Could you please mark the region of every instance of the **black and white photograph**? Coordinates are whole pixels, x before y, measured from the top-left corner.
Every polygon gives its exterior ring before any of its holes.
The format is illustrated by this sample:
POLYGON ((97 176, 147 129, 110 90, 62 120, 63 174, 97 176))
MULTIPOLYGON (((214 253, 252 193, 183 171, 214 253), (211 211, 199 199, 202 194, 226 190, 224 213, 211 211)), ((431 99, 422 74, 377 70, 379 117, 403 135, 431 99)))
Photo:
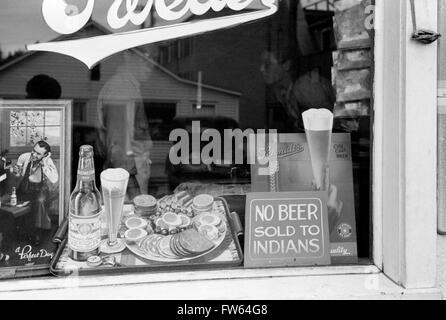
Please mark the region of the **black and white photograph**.
POLYGON ((64 217, 65 213, 64 202, 67 183, 66 175, 70 161, 67 157, 68 145, 70 134, 67 116, 71 111, 70 102, 64 101, 54 102, 12 100, 0 101, 0 129, 1 133, 0 146, 2 153, 0 164, 2 177, 0 188, 0 197, 1 201, 0 212, 0 268, 33 267, 48 265, 55 253, 56 246, 53 242, 53 237, 64 217))
MULTIPOLYGON (((357 300, 446 299, 446 0, 0 0, 0 300, 19 299, 98 299, 185 300, 357 300)), ((199 316, 224 318, 236 314, 272 316, 274 306, 238 304, 212 310, 183 304, 165 310, 171 317, 199 316)))

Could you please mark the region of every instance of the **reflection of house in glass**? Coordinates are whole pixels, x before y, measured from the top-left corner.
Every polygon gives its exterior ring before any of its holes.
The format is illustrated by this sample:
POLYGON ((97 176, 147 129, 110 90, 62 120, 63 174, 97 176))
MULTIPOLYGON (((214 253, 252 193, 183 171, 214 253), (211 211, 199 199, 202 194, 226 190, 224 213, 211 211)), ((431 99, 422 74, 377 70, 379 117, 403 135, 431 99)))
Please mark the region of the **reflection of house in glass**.
MULTIPOLYGON (((156 44, 158 62, 179 76, 195 80, 200 71, 205 83, 234 90, 241 93, 240 104, 240 123, 241 127, 258 128, 267 127, 288 130, 286 114, 275 96, 275 87, 266 84, 261 71, 262 63, 262 52, 267 51, 272 53, 281 65, 288 61, 295 61, 286 71, 294 79, 317 67, 321 75, 331 80, 331 69, 333 65, 332 52, 336 47, 333 28, 333 1, 309 1, 281 0, 276 14, 268 18, 231 28, 203 34, 192 37, 156 44)), ((218 13, 211 11, 202 16, 188 17, 187 21, 212 18, 234 14, 231 10, 225 9, 218 13)))
MULTIPOLYGON (((101 91, 110 79, 125 78, 108 96, 127 105, 142 102, 149 125, 150 137, 153 141, 153 147, 151 151, 152 171, 152 178, 162 180, 165 175, 164 164, 171 144, 168 140, 169 132, 173 129, 169 126, 175 117, 197 116, 210 112, 216 116, 224 116, 239 121, 239 103, 240 93, 203 84, 200 99, 196 96, 198 83, 178 77, 152 60, 146 50, 134 49, 115 55, 103 61, 91 71, 75 59, 66 56, 44 52, 34 52, 28 53, 0 67, 0 98, 9 99, 26 99, 26 83, 35 76, 41 74, 47 75, 57 80, 62 88, 62 94, 61 99, 68 99, 73 100, 74 149, 82 142, 77 135, 98 127, 98 99, 101 95, 101 91), (122 68, 125 58, 130 63, 130 67, 122 68), (120 69, 126 69, 128 74, 118 74, 120 69), (199 101, 204 108, 196 108, 199 101), (139 97, 135 97, 135 92, 139 92, 139 97)), ((91 20, 83 29, 76 34, 69 36, 63 36, 56 40, 72 38, 99 36, 110 32, 91 20)), ((36 125, 37 135, 44 135, 49 139, 54 139, 52 124, 47 123, 45 127, 45 133, 36 125)), ((54 115, 46 114, 46 122, 55 120, 54 115)), ((17 138, 16 143, 25 144, 22 138, 17 138)), ((4 148, 10 147, 5 144, 4 148)))

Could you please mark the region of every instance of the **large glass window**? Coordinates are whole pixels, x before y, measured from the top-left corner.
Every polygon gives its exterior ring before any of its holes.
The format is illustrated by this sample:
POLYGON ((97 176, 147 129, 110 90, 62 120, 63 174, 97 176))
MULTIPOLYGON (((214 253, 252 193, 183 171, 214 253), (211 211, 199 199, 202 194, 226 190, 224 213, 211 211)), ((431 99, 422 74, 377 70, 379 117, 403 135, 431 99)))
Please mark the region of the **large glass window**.
MULTIPOLYGON (((112 30, 106 18, 111 1, 97 2, 92 19, 79 31, 69 36, 55 34, 42 19, 26 19, 38 15, 41 9, 38 3, 9 2, 0 4, 0 98, 13 96, 53 100, 64 99, 73 101, 71 189, 75 187, 80 146, 93 145, 97 187, 101 188, 100 172, 112 168, 123 168, 130 174, 125 198, 126 205, 134 205, 140 195, 150 195, 159 200, 180 194, 188 201, 199 195, 225 198, 231 211, 237 212, 243 228, 245 196, 252 191, 308 191, 326 188, 329 200, 331 238, 340 244, 331 250, 340 255, 346 250, 353 259, 336 264, 369 261, 371 250, 371 144, 372 140, 371 67, 373 60, 369 30, 364 29, 364 10, 367 1, 352 8, 350 14, 340 14, 333 1, 307 1, 281 0, 277 13, 270 17, 234 27, 146 45, 117 53, 103 60, 91 70, 70 56, 46 52, 25 53, 24 45, 29 43, 93 37, 148 27, 164 26, 169 24, 154 13, 143 26, 128 25, 118 30, 112 30), (268 176, 259 176, 257 164, 249 162, 249 134, 266 130, 277 130, 279 137, 279 171, 268 176), (334 119, 327 129, 332 143, 327 150, 324 161, 317 161, 309 146, 309 130, 302 114, 311 109, 327 109, 334 119), (51 85, 30 80, 42 74, 51 79, 51 85), (228 132, 234 135, 225 143, 228 132), (210 150, 210 141, 218 146, 210 150)), ((9 139, 0 139, 0 150, 18 147, 28 147, 43 139, 53 147, 60 147, 60 119, 50 112, 37 110, 32 114, 15 112, 10 114, 9 139)), ((170 206, 172 223, 157 225, 154 217, 142 223, 153 227, 148 231, 163 236, 172 231, 185 232, 180 226, 192 225, 193 213, 160 201, 158 206, 170 206)), ((220 12, 213 12, 200 16, 187 15, 180 21, 185 23, 235 14, 226 8, 220 12)), ((168 260, 170 254, 184 257, 187 250, 179 245, 171 247, 166 241, 168 260)), ((145 259, 131 250, 126 252, 126 259, 137 264, 145 259)), ((211 222, 204 233, 218 238, 219 232, 211 222)), ((245 12, 252 12, 262 6, 260 1, 255 1, 245 12)), ((70 1, 83 9, 83 1, 70 1)), ((231 247, 230 254, 236 254, 236 248, 231 247)))

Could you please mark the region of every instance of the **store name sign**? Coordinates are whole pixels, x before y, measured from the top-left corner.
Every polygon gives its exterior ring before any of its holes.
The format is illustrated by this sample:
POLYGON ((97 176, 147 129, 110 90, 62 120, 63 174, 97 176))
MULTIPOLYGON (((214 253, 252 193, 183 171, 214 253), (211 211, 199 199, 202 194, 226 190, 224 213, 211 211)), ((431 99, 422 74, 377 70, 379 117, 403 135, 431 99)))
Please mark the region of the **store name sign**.
MULTIPOLYGON (((235 26, 270 16, 278 11, 277 0, 260 0, 264 8, 223 17, 180 23, 164 26, 81 39, 33 44, 26 47, 31 51, 43 51, 54 52, 67 55, 79 60, 91 68, 103 59, 121 51, 152 43, 190 36, 235 26)), ((247 9, 255 0, 148 0, 142 10, 138 0, 114 0, 108 11, 107 20, 110 27, 114 29, 120 29, 130 22, 138 26, 145 22, 154 8, 160 18, 167 21, 176 21, 187 18, 191 15, 203 15, 212 10, 218 12, 227 7, 235 12, 247 9), (123 4, 126 11, 123 15, 119 10, 123 4)), ((67 4, 65 0, 42 0, 42 14, 49 27, 60 34, 72 34, 82 29, 89 21, 93 13, 95 0, 89 0, 81 13, 76 6, 67 4)))
POLYGON ((288 192, 286 193, 252 193, 247 195, 246 203, 245 254, 244 261, 245 267, 265 267, 326 265, 331 264, 330 251, 330 245, 327 210, 327 194, 322 192, 288 192))

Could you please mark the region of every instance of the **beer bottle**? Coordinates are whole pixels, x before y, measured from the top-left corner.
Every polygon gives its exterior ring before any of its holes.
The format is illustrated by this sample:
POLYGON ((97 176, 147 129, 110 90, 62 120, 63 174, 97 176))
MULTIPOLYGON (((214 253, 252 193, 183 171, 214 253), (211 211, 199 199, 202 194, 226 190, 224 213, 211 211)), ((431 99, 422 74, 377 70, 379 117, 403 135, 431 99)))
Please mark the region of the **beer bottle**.
POLYGON ((95 171, 93 157, 93 147, 86 145, 80 148, 76 187, 70 196, 69 215, 68 246, 70 250, 70 256, 73 260, 80 261, 86 261, 89 257, 98 255, 101 239, 101 215, 102 211, 101 202, 102 204, 101 195, 96 186, 95 179, 95 171))
POLYGON ((16 189, 14 186, 12 189, 12 192, 10 200, 10 204, 12 207, 16 207, 17 205, 17 198, 16 189))

